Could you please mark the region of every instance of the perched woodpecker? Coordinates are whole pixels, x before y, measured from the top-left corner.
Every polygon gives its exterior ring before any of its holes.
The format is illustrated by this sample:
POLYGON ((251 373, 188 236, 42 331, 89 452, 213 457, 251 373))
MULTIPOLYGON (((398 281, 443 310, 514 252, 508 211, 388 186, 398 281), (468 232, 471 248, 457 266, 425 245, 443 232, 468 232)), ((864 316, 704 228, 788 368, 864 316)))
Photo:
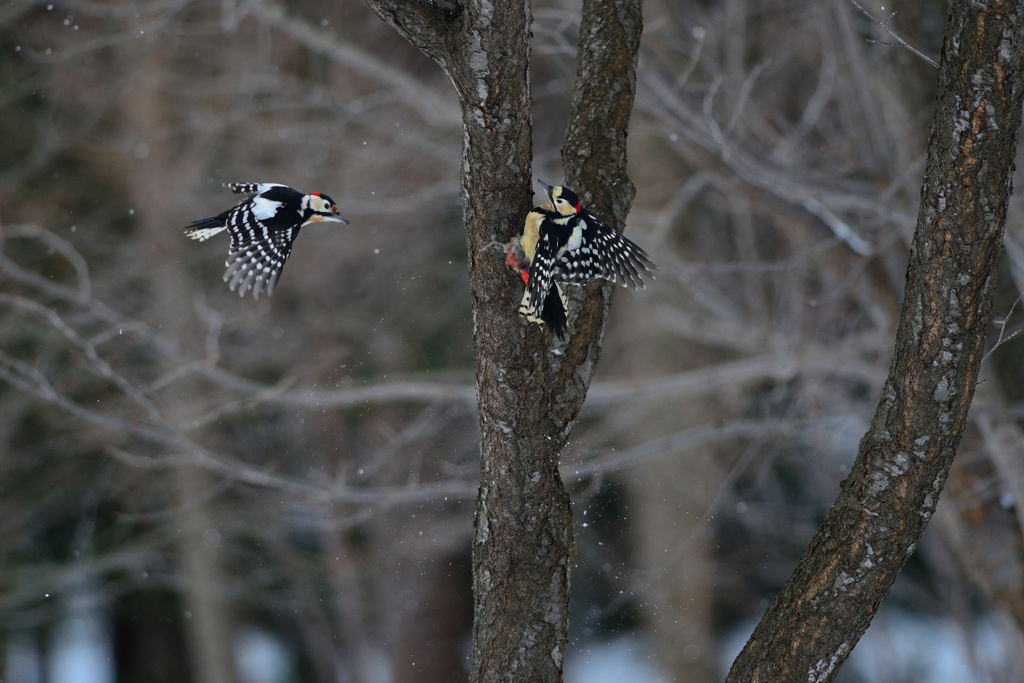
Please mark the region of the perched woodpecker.
POLYGON ((559 339, 564 341, 567 327, 567 318, 565 297, 560 285, 556 282, 554 287, 549 290, 539 313, 531 303, 529 283, 529 269, 535 253, 541 226, 546 217, 554 211, 550 202, 546 202, 528 212, 525 222, 523 234, 509 242, 505 247, 507 265, 520 274, 526 287, 520 306, 519 311, 528 321, 536 323, 546 323, 559 339))
POLYGON ((523 235, 506 246, 506 263, 519 272, 527 286, 519 311, 531 321, 544 320, 558 333, 557 328, 547 319, 558 320, 557 305, 561 306, 561 317, 564 321, 564 300, 558 283, 584 284, 597 277, 637 289, 644 288, 643 274, 650 274, 655 267, 644 250, 582 208, 576 194, 567 188, 554 186, 539 181, 551 200, 528 213, 523 235), (535 302, 544 302, 539 313, 535 302))
POLYGON ((244 297, 250 287, 256 300, 264 288, 268 296, 272 294, 300 229, 308 224, 319 222, 350 223, 341 215, 332 198, 320 193, 304 194, 284 185, 271 183, 225 183, 234 193, 250 195, 238 205, 215 216, 194 221, 185 232, 186 236, 199 241, 204 241, 226 229, 231 238, 224 280, 233 292, 238 286, 239 295, 244 297))

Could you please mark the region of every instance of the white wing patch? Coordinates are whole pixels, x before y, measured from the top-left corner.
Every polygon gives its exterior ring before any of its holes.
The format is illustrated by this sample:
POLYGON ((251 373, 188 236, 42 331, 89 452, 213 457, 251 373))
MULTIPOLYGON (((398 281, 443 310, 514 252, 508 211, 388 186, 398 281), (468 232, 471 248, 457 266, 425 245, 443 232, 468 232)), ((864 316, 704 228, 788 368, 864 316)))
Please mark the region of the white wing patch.
MULTIPOLYGON (((271 218, 275 215, 279 207, 281 206, 280 202, 269 200, 257 194, 252 200, 252 214, 258 220, 263 220, 271 218)), ((261 193, 265 190, 261 189, 261 193)), ((268 189, 272 186, 267 186, 268 189)), ((260 187, 263 188, 262 184, 260 187)))

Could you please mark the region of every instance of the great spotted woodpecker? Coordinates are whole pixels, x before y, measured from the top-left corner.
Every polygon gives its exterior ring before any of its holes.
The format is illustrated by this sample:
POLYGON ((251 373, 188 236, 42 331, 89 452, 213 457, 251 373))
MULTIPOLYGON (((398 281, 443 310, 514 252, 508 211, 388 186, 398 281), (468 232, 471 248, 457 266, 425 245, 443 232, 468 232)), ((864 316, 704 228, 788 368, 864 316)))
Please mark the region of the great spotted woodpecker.
POLYGON ((645 251, 582 208, 576 194, 566 187, 553 186, 538 180, 551 200, 533 209, 527 215, 523 234, 506 245, 506 263, 520 274, 527 286, 520 307, 520 313, 533 322, 545 322, 563 341, 566 327, 565 301, 559 283, 584 284, 592 279, 601 278, 636 289, 644 288, 643 274, 651 274, 654 265, 645 251), (539 311, 536 302, 543 302, 539 311))
POLYGON ((197 220, 190 224, 185 235, 201 242, 227 229, 231 239, 224 278, 233 292, 238 286, 239 295, 244 296, 251 287, 256 300, 264 288, 268 296, 272 294, 300 229, 310 223, 323 222, 350 223, 341 215, 332 198, 320 193, 304 194, 284 185, 271 183, 226 183, 235 194, 250 194, 247 198, 236 206, 213 217, 197 220))
POLYGON ((550 202, 546 202, 534 208, 527 214, 522 235, 509 242, 505 247, 506 263, 522 277, 526 288, 520 304, 519 312, 526 317, 529 322, 546 323, 559 339, 564 341, 567 325, 566 303, 563 291, 558 283, 547 292, 546 298, 539 311, 531 303, 529 270, 535 254, 541 227, 549 214, 553 213, 554 208, 550 202))

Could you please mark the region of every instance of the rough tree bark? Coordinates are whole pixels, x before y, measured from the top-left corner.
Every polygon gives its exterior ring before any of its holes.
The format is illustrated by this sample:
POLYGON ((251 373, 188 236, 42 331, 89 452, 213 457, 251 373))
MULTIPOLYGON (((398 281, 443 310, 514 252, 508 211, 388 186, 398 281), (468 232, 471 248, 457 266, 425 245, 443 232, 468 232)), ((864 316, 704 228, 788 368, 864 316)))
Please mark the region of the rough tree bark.
POLYGON ((770 606, 734 665, 726 681, 831 681, 871 621, 900 570, 914 550, 936 506, 959 443, 974 390, 989 322, 1021 115, 1024 4, 1007 0, 984 3, 954 1, 945 39, 924 182, 893 361, 871 427, 861 442, 856 462, 839 495, 784 588, 770 606))
MULTIPOLYGON (((462 186, 474 316, 474 338, 481 437, 481 480, 477 504, 473 562, 475 606, 471 672, 473 681, 520 680, 561 681, 568 629, 569 572, 573 545, 569 498, 558 475, 558 457, 584 399, 598 360, 610 289, 592 285, 573 307, 572 338, 559 353, 551 353, 553 339, 539 326, 524 323, 517 314, 521 288, 493 243, 504 243, 520 231, 532 197, 531 101, 528 74, 531 13, 529 2, 505 3, 471 0, 460 7, 399 0, 368 0, 371 8, 446 70, 458 91, 464 127, 462 186)), ((567 184, 613 225, 623 227, 634 191, 625 174, 625 140, 635 87, 636 58, 642 24, 641 0, 586 1, 583 9, 578 67, 565 154, 567 184)))

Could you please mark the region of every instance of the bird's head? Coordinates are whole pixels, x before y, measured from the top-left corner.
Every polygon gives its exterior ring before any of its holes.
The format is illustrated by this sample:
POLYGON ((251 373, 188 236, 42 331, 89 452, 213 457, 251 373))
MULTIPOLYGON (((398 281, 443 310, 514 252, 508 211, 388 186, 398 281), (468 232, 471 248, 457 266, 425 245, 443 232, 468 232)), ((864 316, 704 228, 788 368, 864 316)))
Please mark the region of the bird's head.
POLYGON ((574 215, 580 211, 580 200, 574 192, 567 188, 560 186, 552 186, 538 179, 539 184, 544 188, 556 212, 564 216, 569 216, 574 215))
POLYGON ((305 219, 304 223, 321 222, 339 222, 347 225, 349 221, 341 215, 338 208, 333 200, 329 196, 319 193, 312 193, 303 197, 302 206, 303 215, 305 219))

